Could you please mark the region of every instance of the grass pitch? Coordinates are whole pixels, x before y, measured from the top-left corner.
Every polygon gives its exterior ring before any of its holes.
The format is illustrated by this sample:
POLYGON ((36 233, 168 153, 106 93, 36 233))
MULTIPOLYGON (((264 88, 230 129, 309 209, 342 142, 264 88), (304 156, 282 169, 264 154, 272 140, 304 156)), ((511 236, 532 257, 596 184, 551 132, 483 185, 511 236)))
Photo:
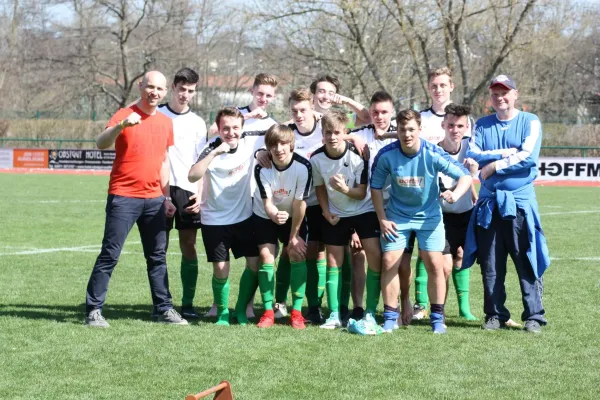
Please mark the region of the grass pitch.
MULTIPOLYGON (((600 245, 600 188, 537 187, 538 198, 553 262, 545 277, 545 304, 549 324, 540 336, 528 335, 519 331, 483 332, 479 322, 459 321, 455 295, 452 288, 447 306, 448 335, 435 337, 424 322, 386 336, 362 337, 310 327, 299 333, 284 325, 261 331, 254 326, 222 328, 206 321, 186 327, 163 326, 150 321, 151 302, 137 227, 132 231, 112 278, 104 314, 112 327, 102 330, 83 327, 85 288, 102 239, 108 177, 0 174, 0 208, 1 214, 0 247, 0 399, 183 399, 186 394, 200 391, 225 379, 231 381, 236 399, 292 399, 533 398, 597 398, 600 385, 600 245)), ((202 312, 211 304, 210 268, 201 255, 196 304, 202 312)), ((172 240, 168 258, 173 300, 178 307, 181 294, 177 243, 172 240)), ((508 306, 517 321, 522 310, 516 273, 509 266, 508 287, 508 306)), ((478 266, 473 267, 471 278, 472 310, 477 316, 482 317, 482 287, 478 266)), ((242 263, 234 262, 230 306, 235 302, 242 263)), ((257 297, 256 314, 261 315, 257 297)), ((201 240, 197 248, 203 253, 201 240)))

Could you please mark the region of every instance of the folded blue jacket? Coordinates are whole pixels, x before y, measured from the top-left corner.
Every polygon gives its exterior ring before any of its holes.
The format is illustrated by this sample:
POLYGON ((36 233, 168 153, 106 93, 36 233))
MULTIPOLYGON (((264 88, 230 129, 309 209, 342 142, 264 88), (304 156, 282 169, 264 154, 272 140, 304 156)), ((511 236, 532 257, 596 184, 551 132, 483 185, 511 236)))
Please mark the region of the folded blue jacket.
POLYGON ((543 231, 533 184, 529 184, 518 189, 510 191, 501 190, 491 191, 482 184, 479 199, 473 210, 467 231, 462 268, 469 268, 476 262, 478 246, 476 232, 476 225, 488 230, 491 223, 493 210, 497 207, 500 215, 503 219, 516 219, 517 209, 523 210, 528 228, 528 238, 530 245, 526 252, 536 277, 541 277, 550 264, 549 252, 543 231))

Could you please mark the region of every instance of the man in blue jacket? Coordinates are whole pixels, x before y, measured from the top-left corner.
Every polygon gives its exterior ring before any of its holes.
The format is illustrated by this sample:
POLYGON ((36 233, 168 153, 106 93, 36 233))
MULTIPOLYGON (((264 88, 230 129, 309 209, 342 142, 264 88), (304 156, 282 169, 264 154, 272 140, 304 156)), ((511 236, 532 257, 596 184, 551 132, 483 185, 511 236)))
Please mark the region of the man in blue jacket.
POLYGON ((482 329, 495 330, 505 327, 511 315, 505 305, 506 298, 505 281, 508 254, 513 259, 520 282, 524 310, 522 316, 525 332, 540 333, 541 327, 547 323, 542 302, 543 284, 542 275, 550 263, 548 250, 542 228, 533 183, 537 175, 537 166, 542 138, 541 123, 536 115, 515 109, 518 93, 515 82, 506 75, 499 75, 490 82, 489 89, 491 104, 497 113, 478 119, 467 156, 479 163, 481 186, 479 200, 475 206, 471 217, 466 241, 463 268, 469 268, 477 258, 482 270, 484 293, 484 310, 486 317, 482 329))

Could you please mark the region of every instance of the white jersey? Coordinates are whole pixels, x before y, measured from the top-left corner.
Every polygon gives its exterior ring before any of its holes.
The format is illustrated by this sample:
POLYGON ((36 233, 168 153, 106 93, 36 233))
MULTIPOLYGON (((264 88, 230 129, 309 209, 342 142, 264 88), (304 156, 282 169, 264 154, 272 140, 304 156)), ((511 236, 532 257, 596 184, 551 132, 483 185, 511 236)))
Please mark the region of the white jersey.
MULTIPOLYGON (((245 120, 243 128, 244 132, 253 131, 265 131, 269 129, 273 125, 278 123, 272 118, 267 116, 267 117, 261 119, 257 118, 252 118, 245 120)), ((245 115, 250 112, 250 106, 238 108, 242 115, 245 115)))
MULTIPOLYGON (((376 157, 380 150, 387 145, 397 140, 398 139, 379 139, 375 138, 375 130, 374 125, 370 124, 360 128, 350 131, 350 134, 358 136, 365 141, 369 149, 369 156, 368 173, 369 179, 371 174, 373 164, 376 157)), ((391 186, 391 176, 386 179, 384 187, 382 190, 383 198, 386 203, 389 198, 389 194, 391 186)), ((391 124, 386 133, 396 133, 397 129, 396 126, 391 124)), ((368 190, 369 194, 370 190, 368 190)))
POLYGON ((348 217, 362 214, 367 212, 374 211, 370 196, 370 192, 367 187, 367 196, 362 200, 357 200, 339 192, 332 188, 329 184, 329 179, 336 174, 342 174, 349 188, 353 188, 361 184, 368 185, 368 168, 367 163, 363 160, 358 151, 352 143, 346 143, 346 148, 342 155, 335 158, 330 157, 323 146, 313 153, 310 160, 313 168, 313 182, 315 187, 325 185, 328 196, 330 213, 342 217, 348 217))
POLYGON ((187 178, 190 169, 195 162, 207 142, 207 131, 205 121, 200 117, 189 109, 183 113, 178 113, 174 111, 166 104, 162 104, 157 108, 161 113, 172 119, 174 136, 174 145, 168 148, 170 167, 170 185, 175 186, 195 194, 199 192, 197 183, 190 183, 187 178))
MULTIPOLYGON (((237 148, 216 157, 210 162, 203 179, 202 197, 200 210, 202 223, 206 225, 229 225, 244 221, 252 215, 251 179, 254 160, 254 152, 264 145, 264 131, 243 133, 238 143, 237 148)), ((211 151, 219 146, 222 142, 220 137, 216 137, 207 144, 199 156, 198 161, 204 159, 211 151)))
POLYGON ((432 108, 429 108, 420 112, 421 116, 422 129, 421 131, 420 138, 427 140, 431 143, 436 144, 444 140, 445 136, 445 132, 442 126, 442 122, 445 114, 436 114, 432 108))
POLYGON ((280 211, 287 211, 291 218, 293 211, 293 200, 305 200, 308 196, 311 188, 312 178, 312 168, 309 161, 294 152, 290 163, 285 167, 280 169, 273 163, 272 168, 264 168, 257 164, 254 170, 257 187, 254 194, 253 213, 263 218, 268 219, 262 199, 271 198, 274 206, 280 211))
MULTIPOLYGON (((375 130, 374 125, 370 124, 350 131, 349 134, 358 136, 364 141, 365 141, 369 149, 369 175, 374 161, 374 160, 380 150, 387 145, 397 140, 397 138, 381 139, 377 139, 375 136, 375 130)), ((385 133, 391 133, 396 134, 397 129, 395 125, 391 125, 385 133)))
MULTIPOLYGON (((323 146, 323 139, 321 121, 316 121, 312 131, 307 133, 300 133, 296 125, 292 124, 287 125, 293 130, 295 137, 295 141, 294 152, 299 155, 308 160, 310 160, 311 155, 318 149, 323 146)), ((307 206, 311 206, 318 205, 318 201, 313 187, 311 187, 309 196, 306 200, 307 206)))
MULTIPOLYGON (((471 190, 469 190, 456 202, 452 204, 440 198, 440 203, 443 213, 453 213, 457 214, 467 212, 473 208, 473 203, 471 195, 471 190)), ((456 153, 448 153, 451 158, 452 158, 462 165, 466 157, 466 154, 469 147, 469 138, 463 138, 461 142, 459 151, 456 153)), ((457 184, 457 180, 443 174, 439 174, 440 184, 440 191, 449 190, 454 190, 457 184)))

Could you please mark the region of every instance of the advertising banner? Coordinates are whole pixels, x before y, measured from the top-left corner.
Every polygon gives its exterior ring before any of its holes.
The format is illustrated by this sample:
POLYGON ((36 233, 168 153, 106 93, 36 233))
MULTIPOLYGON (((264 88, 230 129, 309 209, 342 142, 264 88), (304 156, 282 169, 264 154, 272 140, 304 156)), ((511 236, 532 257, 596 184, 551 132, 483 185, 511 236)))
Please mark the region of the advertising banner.
POLYGON ((580 158, 540 157, 538 164, 538 175, 537 180, 570 181, 587 181, 596 182, 600 181, 600 158, 580 158))
POLYGON ((79 150, 57 149, 51 149, 47 151, 49 169, 75 169, 98 170, 111 170, 115 156, 115 150, 79 150))
POLYGON ((48 168, 48 149, 13 149, 13 168, 48 168))
POLYGON ((13 149, 10 149, 0 148, 0 169, 11 168, 13 168, 13 149))

